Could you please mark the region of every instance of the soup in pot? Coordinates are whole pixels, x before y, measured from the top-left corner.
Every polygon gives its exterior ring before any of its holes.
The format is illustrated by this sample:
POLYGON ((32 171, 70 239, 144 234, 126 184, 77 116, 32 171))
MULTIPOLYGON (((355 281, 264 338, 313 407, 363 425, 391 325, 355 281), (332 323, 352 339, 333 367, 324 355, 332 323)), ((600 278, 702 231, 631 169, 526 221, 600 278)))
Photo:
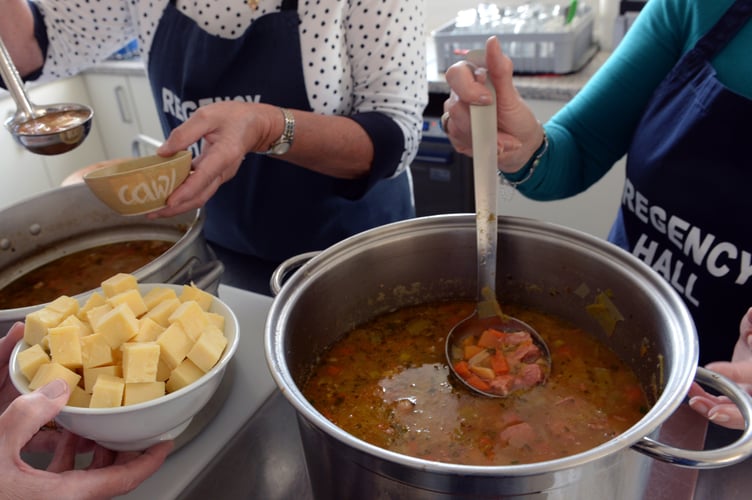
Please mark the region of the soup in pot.
POLYGON ((545 384, 506 398, 488 398, 472 393, 452 377, 444 356, 445 338, 451 327, 473 311, 475 302, 452 301, 407 307, 381 316, 353 330, 336 342, 323 354, 302 387, 304 395, 322 415, 353 436, 380 447, 406 455, 439 462, 485 466, 522 464, 556 459, 582 452, 612 439, 636 423, 648 411, 649 403, 635 373, 611 350, 586 332, 556 317, 511 305, 504 305, 505 312, 526 322, 538 331, 550 346, 553 370, 545 384))
POLYGON ((46 303, 62 295, 73 296, 99 287, 101 282, 109 277, 119 273, 132 273, 160 256, 173 246, 174 242, 159 240, 137 240, 113 243, 94 247, 63 256, 33 270, 16 279, 0 290, 0 309, 10 309, 46 303))

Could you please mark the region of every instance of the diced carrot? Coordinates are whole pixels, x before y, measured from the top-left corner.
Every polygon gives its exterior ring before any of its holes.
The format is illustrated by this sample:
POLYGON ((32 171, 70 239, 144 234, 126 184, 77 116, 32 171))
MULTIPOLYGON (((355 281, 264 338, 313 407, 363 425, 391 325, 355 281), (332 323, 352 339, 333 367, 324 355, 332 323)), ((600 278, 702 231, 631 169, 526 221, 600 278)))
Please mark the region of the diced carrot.
POLYGON ((499 375, 508 373, 510 369, 509 364, 506 358, 502 352, 497 350, 495 354, 491 357, 490 364, 491 362, 491 367, 495 374, 499 375))
POLYGON ((630 385, 624 388, 624 392, 627 399, 630 403, 638 403, 643 401, 643 393, 641 388, 637 385, 630 385))
POLYGON ((499 346, 499 341, 503 338, 504 334, 503 332, 500 332, 494 329, 486 329, 481 335, 477 342, 477 345, 482 347, 489 348, 495 348, 499 346))
POLYGON ((484 348, 477 345, 466 345, 464 348, 464 352, 463 356, 465 360, 468 360, 480 352, 484 350, 484 348))
POLYGON ((464 379, 466 379, 472 375, 472 373, 469 369, 469 364, 465 361, 459 361, 454 364, 454 368, 457 374, 464 379))
POLYGON ((332 376, 336 376, 340 374, 343 370, 343 367, 329 364, 325 366, 325 371, 327 375, 332 376))
POLYGON ((467 383, 476 388, 482 391, 488 392, 491 388, 489 384, 482 380, 481 378, 474 374, 470 374, 468 378, 463 377, 467 383))

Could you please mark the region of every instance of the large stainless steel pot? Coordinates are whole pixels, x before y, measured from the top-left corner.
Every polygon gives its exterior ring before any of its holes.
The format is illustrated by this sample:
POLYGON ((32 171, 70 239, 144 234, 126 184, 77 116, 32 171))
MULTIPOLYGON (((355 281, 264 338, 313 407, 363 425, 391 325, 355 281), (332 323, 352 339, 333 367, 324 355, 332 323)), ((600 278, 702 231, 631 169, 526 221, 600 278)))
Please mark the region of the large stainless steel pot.
POLYGON ((749 399, 735 384, 696 367, 698 352, 696 333, 690 316, 678 295, 662 279, 636 258, 608 243, 579 232, 551 224, 519 218, 500 218, 497 287, 501 300, 526 303, 568 319, 593 332, 633 367, 646 387, 652 388, 653 406, 644 418, 623 434, 591 450, 557 460, 523 465, 487 467, 445 464, 394 454, 357 439, 330 423, 302 396, 299 386, 319 352, 347 330, 386 311, 409 304, 448 298, 475 299, 475 216, 464 214, 421 218, 387 225, 356 235, 314 256, 288 260, 276 272, 271 286, 277 294, 270 311, 265 334, 267 360, 277 385, 296 409, 313 493, 319 499, 365 499, 530 498, 642 498, 652 458, 692 467, 718 467, 738 462, 752 454, 752 431, 748 427, 738 442, 720 450, 694 451, 676 449, 651 439, 682 401, 697 372, 698 379, 734 398, 749 423, 752 412, 749 399), (615 307, 610 317, 622 317, 613 327, 589 314, 586 307, 607 296, 615 307), (282 285, 282 280, 300 260, 307 261, 282 285))
MULTIPOLYGON (((29 198, 0 211, 0 290, 16 278, 44 264, 70 253, 101 245, 123 241, 153 239, 175 242, 166 252, 133 273, 142 282, 187 283, 193 281, 202 288, 216 294, 223 268, 204 238, 203 232, 204 216, 202 211, 195 210, 170 218, 149 220, 144 217, 130 217, 117 214, 96 198, 83 183, 54 189, 29 198)), ((4 335, 13 322, 21 320, 38 305, 31 304, 27 307, 0 310, 0 335, 4 335)))

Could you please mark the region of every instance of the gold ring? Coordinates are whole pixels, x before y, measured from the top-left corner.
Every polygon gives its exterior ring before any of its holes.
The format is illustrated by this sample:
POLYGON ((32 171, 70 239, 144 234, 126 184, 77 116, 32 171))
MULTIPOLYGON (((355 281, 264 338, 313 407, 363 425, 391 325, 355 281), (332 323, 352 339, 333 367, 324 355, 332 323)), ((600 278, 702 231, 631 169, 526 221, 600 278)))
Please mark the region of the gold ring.
POLYGON ((449 112, 444 112, 441 116, 440 121, 442 130, 446 133, 448 133, 447 127, 448 121, 450 117, 449 112))

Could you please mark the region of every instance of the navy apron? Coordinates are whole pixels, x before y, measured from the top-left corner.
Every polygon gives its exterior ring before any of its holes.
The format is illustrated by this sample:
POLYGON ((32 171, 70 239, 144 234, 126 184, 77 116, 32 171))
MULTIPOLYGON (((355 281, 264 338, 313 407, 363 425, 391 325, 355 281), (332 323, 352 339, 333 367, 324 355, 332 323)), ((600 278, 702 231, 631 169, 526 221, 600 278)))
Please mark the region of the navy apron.
MULTIPOLYGON (((338 195, 337 188, 345 181, 320 174, 273 157, 249 153, 234 178, 222 185, 206 206, 205 235, 209 241, 240 254, 275 262, 307 251, 323 249, 348 236, 376 226, 414 216, 409 175, 405 172, 394 178, 377 182, 363 197, 353 200, 338 195)), ((157 28, 149 56, 149 76, 165 134, 183 122, 197 106, 217 100, 235 100, 260 102, 311 112, 304 82, 296 0, 284 0, 280 11, 265 15, 254 21, 240 38, 231 40, 211 35, 178 10, 172 1, 167 6, 157 28)))
POLYGON ((752 0, 737 0, 721 18, 676 65, 655 92, 637 128, 628 153, 625 188, 620 209, 609 239, 641 259, 666 279, 683 298, 693 316, 700 339, 700 363, 729 359, 739 334, 739 322, 752 303, 752 233, 748 221, 752 213, 752 154, 748 148, 751 132, 752 100, 731 91, 718 80, 710 61, 752 16, 752 0))

